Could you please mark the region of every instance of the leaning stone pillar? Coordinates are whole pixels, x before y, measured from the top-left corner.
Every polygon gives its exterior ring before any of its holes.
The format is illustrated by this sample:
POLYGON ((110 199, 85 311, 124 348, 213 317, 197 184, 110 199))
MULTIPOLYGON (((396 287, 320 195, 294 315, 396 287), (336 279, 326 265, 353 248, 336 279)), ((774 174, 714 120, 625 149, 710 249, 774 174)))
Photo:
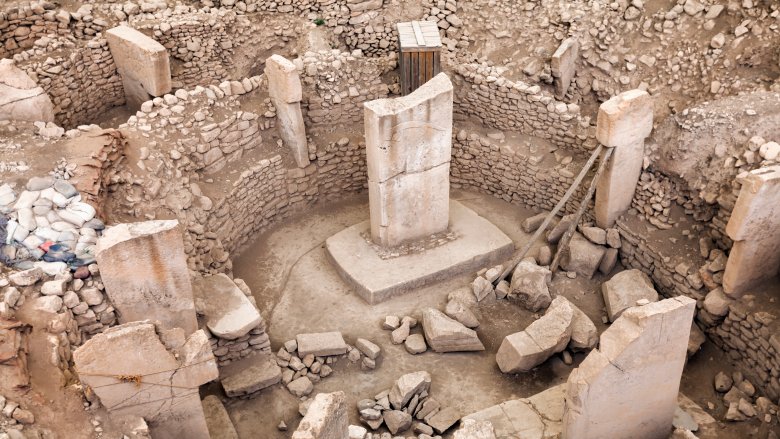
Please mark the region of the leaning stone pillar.
POLYGON ((150 221, 117 225, 107 229, 97 243, 96 258, 107 294, 118 313, 118 320, 123 323, 149 319, 157 321, 165 329, 182 328, 187 336, 197 330, 197 320, 183 240, 177 220, 165 221, 150 221))
POLYGON ((375 100, 365 103, 365 132, 367 155, 371 233, 372 239, 380 245, 392 247, 408 241, 413 241, 446 230, 449 222, 449 173, 452 139, 453 93, 452 83, 446 74, 441 73, 408 95, 400 98, 375 100))
POLYGON ((144 102, 153 97, 158 97, 170 92, 172 88, 171 72, 168 52, 160 43, 140 32, 127 26, 119 26, 106 31, 106 36, 111 53, 123 82, 127 105, 136 109, 144 102))
POLYGON ((672 430, 672 422, 676 408, 681 376, 686 359, 688 342, 696 301, 684 296, 673 298, 627 309, 601 336, 599 348, 590 352, 584 361, 569 376, 566 389, 563 423, 563 439, 651 439, 668 437, 672 430))
POLYGON ((653 127, 653 110, 652 101, 646 91, 636 89, 624 92, 603 103, 600 107, 597 120, 597 140, 606 146, 615 148, 611 161, 597 183, 595 207, 595 215, 598 226, 604 228, 612 227, 616 219, 629 208, 641 173, 644 156, 644 139, 648 137, 653 127))
POLYGON ((579 48, 579 43, 577 39, 572 37, 564 40, 552 56, 551 61, 551 69, 554 80, 555 92, 556 97, 560 99, 564 97, 576 72, 576 62, 578 58, 579 48))
POLYGON ((727 235, 734 241, 724 273, 723 284, 724 293, 733 298, 737 298, 744 294, 748 288, 765 279, 774 277, 780 270, 780 164, 754 170, 743 180, 740 193, 726 228, 727 235))
POLYGON ((298 166, 302 168, 308 166, 310 162, 304 122, 301 109, 302 89, 300 78, 295 66, 292 62, 279 55, 273 55, 266 60, 264 72, 268 80, 270 97, 276 109, 280 135, 284 143, 289 147, 298 166))

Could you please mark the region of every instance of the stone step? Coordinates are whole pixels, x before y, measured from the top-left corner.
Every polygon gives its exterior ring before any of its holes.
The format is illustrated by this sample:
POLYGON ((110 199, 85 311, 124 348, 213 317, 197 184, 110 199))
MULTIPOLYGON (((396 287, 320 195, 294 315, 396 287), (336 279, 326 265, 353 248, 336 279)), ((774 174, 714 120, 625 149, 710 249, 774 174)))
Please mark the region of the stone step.
POLYGON ((281 381, 281 369, 276 363, 272 355, 268 354, 256 354, 232 363, 221 369, 220 375, 223 388, 228 397, 241 397, 254 396, 254 394, 281 381))

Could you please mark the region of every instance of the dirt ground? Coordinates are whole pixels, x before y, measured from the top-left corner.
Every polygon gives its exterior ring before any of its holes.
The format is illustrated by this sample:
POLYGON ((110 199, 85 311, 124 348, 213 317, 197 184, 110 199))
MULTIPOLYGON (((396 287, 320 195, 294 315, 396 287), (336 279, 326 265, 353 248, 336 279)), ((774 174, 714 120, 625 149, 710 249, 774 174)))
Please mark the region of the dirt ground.
MULTIPOLYGON (((468 273, 373 306, 367 304, 349 289, 328 262, 324 248, 324 239, 344 228, 368 218, 367 198, 355 197, 340 202, 319 206, 263 235, 234 261, 234 273, 250 285, 268 325, 273 349, 278 350, 282 343, 304 332, 341 331, 349 344, 359 337, 366 338, 380 345, 382 353, 375 370, 366 371, 344 359, 335 364, 333 375, 316 384, 314 393, 342 390, 347 391, 351 423, 358 424, 357 410, 352 409, 358 400, 370 397, 388 388, 402 374, 425 369, 433 375, 432 395, 461 411, 464 415, 507 400, 530 396, 564 381, 585 355, 577 354, 573 365, 567 367, 557 354, 533 372, 515 375, 501 374, 495 362, 495 353, 506 335, 522 330, 534 319, 533 314, 505 300, 479 306, 480 326, 477 331, 486 348, 484 352, 436 354, 430 351, 416 356, 409 355, 402 346, 390 343, 390 332, 380 328, 385 315, 418 316, 425 307, 445 307, 447 294, 470 283, 474 274, 468 273)), ((282 386, 274 386, 253 400, 230 402, 228 409, 241 437, 287 438, 291 432, 279 432, 276 427, 283 420, 292 432, 301 418, 297 411, 299 401, 282 386)), ((726 366, 722 352, 708 342, 704 349, 691 361, 684 374, 682 390, 703 407, 710 401, 716 404, 717 419, 725 413, 710 383, 717 372, 726 366)), ((517 247, 531 237, 521 231, 518 223, 535 212, 480 194, 456 190, 452 196, 491 221, 515 241, 517 247)), ((553 279, 552 290, 570 299, 590 316, 601 332, 606 328, 601 319, 605 312, 599 289, 606 277, 598 275, 591 280, 580 277, 571 279, 559 274, 553 279)), ((701 437, 766 437, 766 429, 754 428, 744 424, 729 424, 719 434, 701 437)), ((217 387, 211 387, 208 392, 218 392, 217 387)))

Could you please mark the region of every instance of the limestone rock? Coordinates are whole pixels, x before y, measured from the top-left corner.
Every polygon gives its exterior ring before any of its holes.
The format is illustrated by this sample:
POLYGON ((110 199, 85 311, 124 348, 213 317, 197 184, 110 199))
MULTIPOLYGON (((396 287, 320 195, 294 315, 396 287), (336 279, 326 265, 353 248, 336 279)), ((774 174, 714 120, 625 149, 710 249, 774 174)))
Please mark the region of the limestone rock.
POLYGON ((512 274, 511 285, 511 290, 508 297, 519 302, 524 307, 530 311, 536 312, 546 308, 550 305, 552 298, 548 287, 551 281, 551 271, 547 268, 538 266, 531 260, 525 259, 519 263, 512 274))
POLYGON ((570 341, 568 346, 573 351, 585 350, 595 348, 598 342, 598 331, 594 323, 586 314, 573 304, 570 304, 573 310, 572 332, 570 341))
POLYGON ((298 397, 309 395, 313 390, 313 385, 311 381, 307 376, 303 376, 290 382, 287 386, 288 390, 294 395, 298 397))
POLYGON ((608 281, 602 284, 602 293, 607 309, 607 313, 610 321, 614 322, 625 310, 636 305, 637 301, 644 299, 653 302, 658 301, 658 295, 649 277, 642 271, 635 269, 631 269, 619 273, 615 275, 608 281))
POLYGON ((464 303, 459 300, 449 300, 445 308, 445 314, 461 323, 468 328, 476 328, 479 326, 479 322, 474 314, 464 303))
POLYGON ((395 382, 388 395, 390 403, 395 410, 400 410, 407 405, 414 395, 430 390, 431 376, 427 371, 419 371, 417 372, 409 373, 402 376, 395 382))
POLYGON ((404 341, 405 348, 409 353, 414 355, 418 354, 423 353, 427 350, 427 347, 424 336, 421 334, 412 334, 404 341))
POLYGON ((256 354, 245 359, 230 364, 222 369, 221 374, 223 377, 221 381, 225 394, 229 397, 235 397, 252 394, 280 382, 282 377, 282 371, 271 355, 260 354, 256 354))
POLYGON ((302 358, 309 354, 316 356, 323 356, 340 355, 347 352, 347 346, 340 332, 329 332, 325 333, 318 333, 298 334, 296 338, 297 342, 298 356, 302 358))
POLYGON ((208 395, 203 399, 202 403, 210 438, 231 439, 239 439, 238 435, 225 407, 216 395, 208 395))
POLYGON ((48 94, 40 87, 22 70, 16 66, 12 59, 1 59, 0 64, 0 120, 11 120, 37 122, 35 121, 54 122, 54 107, 48 94))
POLYGON ((476 351, 484 350, 484 346, 479 339, 475 331, 452 319, 436 309, 429 308, 423 311, 423 330, 428 344, 435 352, 476 351))
POLYGON ((391 410, 383 412, 383 417, 390 433, 394 435, 406 431, 411 427, 412 421, 411 415, 405 412, 398 410, 391 410))
POLYGON ((316 395, 313 402, 309 406, 304 417, 301 421, 296 431, 292 434, 292 439, 349 439, 349 430, 346 401, 346 394, 342 391, 331 393, 321 393, 316 395))
POLYGON ((590 279, 599 267, 602 259, 606 252, 606 248, 602 246, 594 244, 578 233, 575 232, 569 244, 568 249, 561 258, 561 268, 567 271, 573 271, 590 279))
POLYGON ((247 297, 227 275, 221 273, 216 275, 196 277, 193 283, 193 291, 197 312, 206 316, 206 325, 213 334, 220 338, 232 340, 243 336, 261 323, 262 319, 258 310, 247 297))
POLYGON ((527 372, 542 363, 552 355, 565 349, 571 338, 574 315, 574 308, 569 301, 562 296, 558 296, 552 302, 544 316, 530 324, 525 330, 505 337, 496 355, 496 361, 502 372, 507 373, 527 372))
POLYGON ((496 435, 492 423, 484 420, 480 421, 469 419, 464 419, 461 423, 460 428, 456 431, 454 433, 453 439, 496 439, 496 435))

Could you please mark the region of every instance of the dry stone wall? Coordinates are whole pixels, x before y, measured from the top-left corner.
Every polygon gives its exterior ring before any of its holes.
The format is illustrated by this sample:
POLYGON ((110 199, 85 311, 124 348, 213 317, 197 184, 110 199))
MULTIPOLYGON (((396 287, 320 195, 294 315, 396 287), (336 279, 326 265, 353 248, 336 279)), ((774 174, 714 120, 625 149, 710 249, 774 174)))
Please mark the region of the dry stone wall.
POLYGON ((103 116, 109 109, 125 104, 125 99, 123 85, 107 43, 104 38, 95 38, 83 45, 68 38, 54 37, 42 37, 28 50, 13 56, 17 64, 47 92, 55 106, 55 122, 66 128, 70 128, 91 123, 103 116))
POLYGON ((376 58, 368 58, 359 53, 352 54, 334 50, 318 52, 308 52, 301 58, 294 61, 301 70, 301 79, 304 90, 303 108, 307 111, 305 115, 310 125, 318 126, 363 124, 363 102, 389 97, 390 89, 381 79, 384 74, 396 67, 396 57, 376 58))
POLYGON ((502 76, 499 68, 475 64, 458 64, 453 70, 456 97, 455 114, 461 118, 476 117, 484 126, 496 129, 517 132, 547 140, 558 146, 569 149, 584 150, 592 149, 596 144, 595 131, 590 125, 590 118, 581 115, 579 105, 558 101, 539 86, 510 80, 502 76))

